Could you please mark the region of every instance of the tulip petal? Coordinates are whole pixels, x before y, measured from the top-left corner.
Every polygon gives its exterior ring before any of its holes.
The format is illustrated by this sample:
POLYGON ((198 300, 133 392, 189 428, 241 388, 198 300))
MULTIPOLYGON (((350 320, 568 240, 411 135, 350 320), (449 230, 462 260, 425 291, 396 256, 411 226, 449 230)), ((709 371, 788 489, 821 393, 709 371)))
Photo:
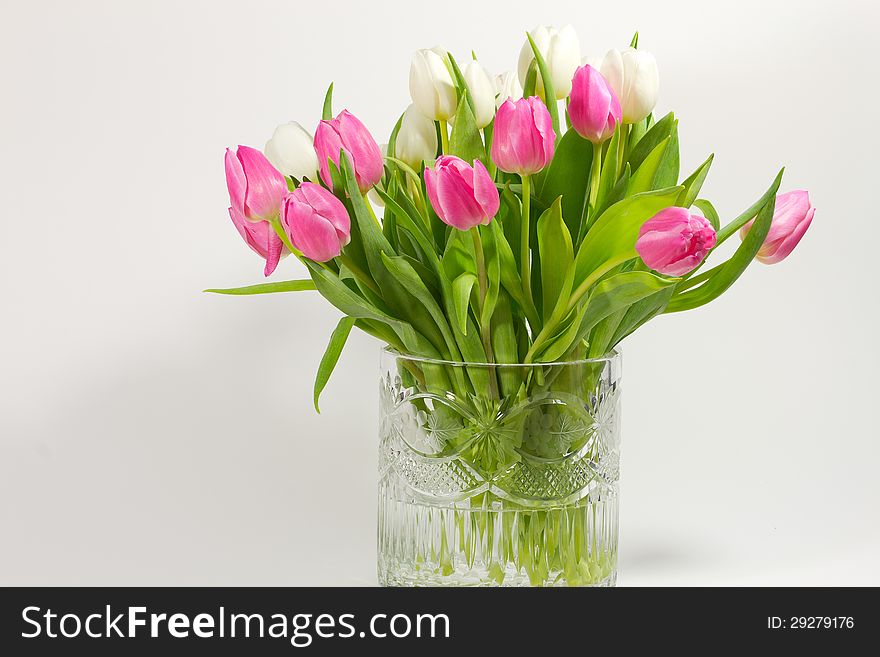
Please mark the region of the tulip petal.
POLYGON ((230 149, 227 148, 224 159, 226 178, 230 199, 230 204, 243 218, 245 213, 245 198, 247 187, 247 182, 243 168, 239 159, 236 153, 230 149))
POLYGON ((244 214, 251 219, 259 219, 277 216, 280 206, 281 200, 288 191, 285 179, 271 164, 261 151, 247 146, 238 146, 237 156, 240 161, 246 180, 247 185, 244 214))
POLYGON ((486 217, 484 224, 488 225, 498 212, 500 205, 500 196, 497 188, 483 163, 478 158, 474 163, 474 172, 473 181, 474 197, 480 205, 486 217))
POLYGON ((285 249, 281 240, 267 221, 261 221, 255 222, 247 220, 245 216, 231 206, 228 210, 232 221, 241 236, 252 250, 266 260, 264 275, 269 276, 276 268, 285 249))

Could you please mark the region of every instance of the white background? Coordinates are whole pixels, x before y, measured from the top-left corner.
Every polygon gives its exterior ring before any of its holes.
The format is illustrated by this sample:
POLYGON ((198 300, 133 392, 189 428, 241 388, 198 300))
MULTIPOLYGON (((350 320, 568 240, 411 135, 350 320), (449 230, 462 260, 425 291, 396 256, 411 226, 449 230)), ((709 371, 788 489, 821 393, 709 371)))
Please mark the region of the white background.
MULTIPOLYGON (((199 290, 260 282, 263 263, 244 246, 229 220, 222 159, 226 145, 263 145, 277 123, 293 119, 315 125, 326 85, 335 80, 336 108, 349 107, 383 142, 406 103, 409 56, 417 48, 443 44, 464 61, 472 48, 493 72, 514 66, 526 27, 572 22, 587 54, 627 45, 634 29, 661 64, 661 113, 673 108, 679 115, 684 175, 714 150, 717 158, 704 191, 728 220, 760 196, 782 163, 788 166, 783 188, 807 187, 818 210, 813 226, 791 258, 771 268, 756 264, 720 301, 695 312, 658 318, 625 343, 620 585, 880 585, 877 273, 877 8, 867 1, 822 2, 482 2, 3 2, 0 21, 0 584, 242 584, 375 584, 375 505, 378 344, 354 334, 325 393, 321 417, 310 407, 313 374, 338 313, 315 293, 251 298, 216 297, 199 290)), ((304 272, 288 259, 273 278, 298 278, 304 272)))

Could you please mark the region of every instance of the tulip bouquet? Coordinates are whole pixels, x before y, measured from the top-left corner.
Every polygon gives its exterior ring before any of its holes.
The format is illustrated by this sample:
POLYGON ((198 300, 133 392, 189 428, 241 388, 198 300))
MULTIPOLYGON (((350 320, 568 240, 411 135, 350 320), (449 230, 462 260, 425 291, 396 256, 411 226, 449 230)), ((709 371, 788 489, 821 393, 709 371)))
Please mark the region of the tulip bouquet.
MULTIPOLYGON (((405 385, 428 397, 457 401, 452 406, 420 404, 420 410, 448 429, 440 433, 440 452, 481 431, 482 439, 460 454, 474 470, 498 474, 523 459, 529 418, 521 413, 516 427, 492 432, 480 418, 496 420, 517 404, 549 391, 593 390, 596 382, 554 378, 541 366, 602 358, 623 339, 655 316, 701 307, 727 290, 755 258, 770 264, 787 257, 809 226, 814 214, 804 190, 777 195, 783 172, 755 202, 726 224, 700 192, 713 161, 711 155, 687 176, 680 176, 678 122, 672 113, 654 118, 659 76, 653 55, 638 48, 638 34, 627 49, 610 51, 600 60, 583 60, 573 29, 536 28, 526 36, 517 71, 493 79, 475 58, 463 65, 440 47, 415 53, 408 77, 412 103, 402 114, 383 149, 356 116, 345 110, 333 115, 331 84, 314 138, 296 122, 279 126, 263 151, 243 146, 225 153, 231 220, 247 244, 265 260, 265 276, 271 274, 285 255, 292 254, 308 269, 309 278, 215 291, 235 295, 315 289, 343 313, 319 367, 314 394, 315 407, 353 326, 375 337, 399 354, 416 358, 399 367, 405 385), (742 241, 731 257, 704 268, 716 248, 739 231, 742 241), (530 366, 505 371, 503 364, 530 366)), ((610 565, 584 559, 579 551, 564 554, 550 543, 570 517, 544 515, 539 535, 525 521, 508 531, 517 534, 519 562, 534 584, 553 572, 564 573, 569 582, 591 582, 610 565)), ((543 450, 542 459, 570 453, 586 444, 586 438, 543 450)), ((492 504, 490 488, 468 498, 473 507, 492 504)))

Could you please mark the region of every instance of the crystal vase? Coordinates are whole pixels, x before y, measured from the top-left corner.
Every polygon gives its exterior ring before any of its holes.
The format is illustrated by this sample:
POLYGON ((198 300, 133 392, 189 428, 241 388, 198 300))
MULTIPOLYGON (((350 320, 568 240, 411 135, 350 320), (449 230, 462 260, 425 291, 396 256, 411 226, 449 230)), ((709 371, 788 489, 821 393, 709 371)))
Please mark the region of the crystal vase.
POLYGON ((378 576, 382 586, 612 586, 616 580, 618 520, 620 357, 616 352, 602 358, 538 365, 469 364, 410 357, 386 349, 381 356, 381 413, 378 502, 378 576))

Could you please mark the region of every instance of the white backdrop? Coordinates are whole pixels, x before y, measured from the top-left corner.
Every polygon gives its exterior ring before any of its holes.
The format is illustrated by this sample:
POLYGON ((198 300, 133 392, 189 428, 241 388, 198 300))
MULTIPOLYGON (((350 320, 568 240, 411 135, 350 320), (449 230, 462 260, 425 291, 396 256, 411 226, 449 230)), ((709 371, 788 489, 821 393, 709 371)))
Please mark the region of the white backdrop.
MULTIPOLYGON (((524 31, 538 23, 575 25, 586 54, 628 44, 634 28, 661 64, 661 113, 674 108, 680 120, 683 171, 689 172, 713 150, 717 157, 704 191, 727 220, 760 196, 781 164, 788 164, 784 188, 808 187, 818 214, 793 257, 774 267, 754 266, 720 301, 692 313, 660 317, 624 345, 624 397, 620 585, 880 584, 878 377, 880 371, 875 256, 877 225, 876 41, 880 15, 871 2, 652 2, 446 2, 4 2, 0 11, 0 218, 0 584, 374 584, 378 344, 364 335, 353 335, 316 415, 310 404, 313 373, 339 314, 314 292, 244 299, 203 295, 201 289, 259 282, 263 263, 244 246, 229 220, 222 157, 227 144, 263 145, 277 123, 293 119, 315 125, 326 85, 335 80, 337 109, 349 107, 383 140, 408 100, 407 79, 411 51, 440 43, 463 59, 472 48, 492 71, 514 67, 524 31)), ((287 259, 274 279, 296 278, 305 272, 287 259)))

